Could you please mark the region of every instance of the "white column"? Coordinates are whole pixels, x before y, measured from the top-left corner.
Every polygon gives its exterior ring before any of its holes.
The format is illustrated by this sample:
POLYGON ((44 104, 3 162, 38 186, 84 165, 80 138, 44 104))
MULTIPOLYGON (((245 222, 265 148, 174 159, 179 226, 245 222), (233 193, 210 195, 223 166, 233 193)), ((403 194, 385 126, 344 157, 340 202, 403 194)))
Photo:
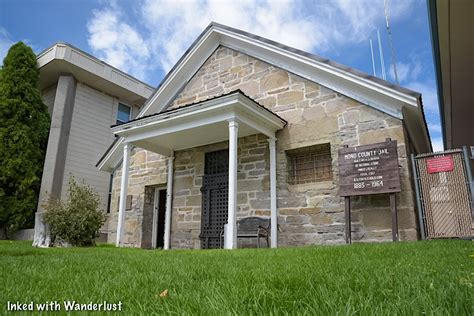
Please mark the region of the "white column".
POLYGON ((128 143, 124 143, 123 154, 122 168, 121 185, 119 205, 119 213, 117 230, 116 247, 123 246, 123 240, 125 219, 125 215, 126 201, 128 189, 128 185, 129 169, 131 145, 128 143))
POLYGON ((224 243, 225 249, 235 249, 237 246, 236 215, 237 211, 237 173, 238 163, 237 159, 238 135, 238 122, 231 120, 229 123, 229 176, 228 199, 228 219, 226 233, 227 233, 224 237, 224 243))
POLYGON ((270 198, 271 220, 271 247, 276 249, 278 242, 278 218, 277 199, 276 176, 276 138, 268 138, 269 145, 270 157, 270 198))
POLYGON ((166 204, 165 221, 164 244, 164 249, 167 250, 170 248, 170 241, 171 219, 172 208, 173 188, 174 165, 174 152, 173 155, 168 158, 168 169, 167 192, 166 204))

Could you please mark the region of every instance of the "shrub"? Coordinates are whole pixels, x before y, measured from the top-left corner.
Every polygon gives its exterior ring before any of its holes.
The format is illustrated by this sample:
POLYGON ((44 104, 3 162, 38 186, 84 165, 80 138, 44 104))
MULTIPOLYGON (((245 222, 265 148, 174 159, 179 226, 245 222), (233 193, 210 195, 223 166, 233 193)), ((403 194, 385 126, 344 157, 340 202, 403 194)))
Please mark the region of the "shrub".
POLYGON ((65 203, 57 199, 50 197, 48 203, 44 205, 46 212, 44 216, 44 220, 49 226, 52 241, 59 239, 68 243, 74 246, 90 246, 95 244, 95 240, 99 235, 99 230, 105 221, 105 217, 104 212, 99 208, 100 200, 98 195, 90 186, 78 184, 73 177, 69 177, 69 184, 67 201, 65 203))

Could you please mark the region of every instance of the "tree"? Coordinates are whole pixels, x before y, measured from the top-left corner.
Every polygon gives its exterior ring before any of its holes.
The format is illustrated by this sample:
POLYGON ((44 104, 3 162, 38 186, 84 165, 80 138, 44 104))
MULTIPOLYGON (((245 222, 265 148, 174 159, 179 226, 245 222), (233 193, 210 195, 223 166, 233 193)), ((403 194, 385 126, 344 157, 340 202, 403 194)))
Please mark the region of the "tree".
POLYGON ((19 228, 32 225, 36 211, 49 130, 50 120, 47 107, 43 102, 38 88, 39 76, 39 71, 36 60, 36 56, 30 47, 19 41, 11 47, 3 62, 3 66, 0 76, 0 228, 4 229, 8 238, 19 228))

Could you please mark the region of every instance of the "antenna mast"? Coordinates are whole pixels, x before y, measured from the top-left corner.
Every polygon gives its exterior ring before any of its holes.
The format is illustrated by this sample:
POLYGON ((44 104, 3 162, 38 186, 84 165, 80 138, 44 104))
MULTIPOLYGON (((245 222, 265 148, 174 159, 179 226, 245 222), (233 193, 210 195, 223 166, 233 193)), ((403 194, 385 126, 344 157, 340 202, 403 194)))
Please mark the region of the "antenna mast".
POLYGON ((377 33, 379 49, 380 58, 382 73, 382 77, 385 81, 386 80, 386 76, 385 69, 383 53, 381 41, 380 34, 379 30, 377 28, 377 33))
POLYGON ((396 65, 395 51, 393 46, 392 37, 390 26, 388 13, 387 8, 387 6, 388 0, 384 0, 384 9, 386 21, 386 26, 389 38, 389 41, 391 49, 391 55, 394 73, 396 83, 399 84, 398 77, 398 75, 396 65))
POLYGON ((373 46, 372 39, 370 39, 370 43, 371 55, 372 60, 373 74, 375 78, 376 75, 375 64, 374 57, 373 46))

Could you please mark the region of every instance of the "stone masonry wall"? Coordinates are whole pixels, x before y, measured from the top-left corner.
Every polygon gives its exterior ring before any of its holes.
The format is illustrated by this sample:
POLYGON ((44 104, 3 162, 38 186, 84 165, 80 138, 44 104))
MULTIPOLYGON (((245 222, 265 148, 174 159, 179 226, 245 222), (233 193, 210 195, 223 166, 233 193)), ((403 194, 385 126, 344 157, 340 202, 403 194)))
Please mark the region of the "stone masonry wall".
MULTIPOLYGON (((145 201, 145 186, 156 186, 165 187, 167 180, 167 163, 166 158, 155 153, 138 148, 134 148, 131 153, 130 164, 128 195, 132 195, 132 209, 126 211, 124 242, 127 245, 141 247, 141 235, 143 216, 143 209, 145 201)), ((118 218, 118 205, 120 193, 121 166, 114 173, 111 203, 111 211, 108 215, 108 236, 107 241, 110 243, 115 243, 118 218)))
MULTIPOLYGON (((171 248, 200 248, 199 236, 201 227, 201 208, 202 198, 201 194, 202 178, 204 170, 205 153, 228 148, 228 142, 224 142, 175 152, 175 161, 174 196, 173 203, 171 248)), ((269 151, 267 138, 261 134, 238 139, 238 205, 237 218, 252 216, 270 216, 269 184, 269 151), (261 202, 262 197, 265 201, 261 202)), ((238 245, 243 246, 246 241, 240 240, 238 245)))
MULTIPOLYGON (((407 159, 406 137, 402 121, 315 83, 251 57, 224 47, 219 47, 181 92, 169 108, 175 108, 239 89, 252 98, 288 121, 288 126, 277 133, 277 188, 280 231, 278 243, 282 246, 306 245, 318 243, 342 243, 344 239, 344 200, 338 196, 338 185, 337 150, 343 145, 361 145, 384 141, 388 137, 398 141, 398 147, 402 192, 397 195, 401 240, 416 240, 416 224, 413 198, 407 159), (332 160, 333 180, 300 185, 288 185, 286 150, 330 142, 332 160)), ((199 248, 201 196, 200 192, 205 152, 227 148, 227 142, 176 152, 171 239, 171 247, 176 248, 199 248)), ((239 209, 238 218, 250 215, 269 216, 268 143, 262 134, 239 139, 238 201, 239 209)), ((353 199, 353 240, 376 241, 391 240, 391 219, 388 194, 367 196, 353 199)), ((129 217, 137 220, 127 224, 133 233, 127 232, 129 243, 139 239, 140 210, 144 184, 151 181, 140 179, 154 173, 162 181, 166 181, 166 164, 162 162, 158 171, 143 161, 138 167, 132 162, 131 174, 133 179, 134 208, 129 217)), ((120 180, 118 175, 114 181, 114 192, 120 189, 120 180)), ((136 150, 134 155, 154 156, 143 150, 136 150)), ((116 227, 116 221, 109 229, 116 227)))

